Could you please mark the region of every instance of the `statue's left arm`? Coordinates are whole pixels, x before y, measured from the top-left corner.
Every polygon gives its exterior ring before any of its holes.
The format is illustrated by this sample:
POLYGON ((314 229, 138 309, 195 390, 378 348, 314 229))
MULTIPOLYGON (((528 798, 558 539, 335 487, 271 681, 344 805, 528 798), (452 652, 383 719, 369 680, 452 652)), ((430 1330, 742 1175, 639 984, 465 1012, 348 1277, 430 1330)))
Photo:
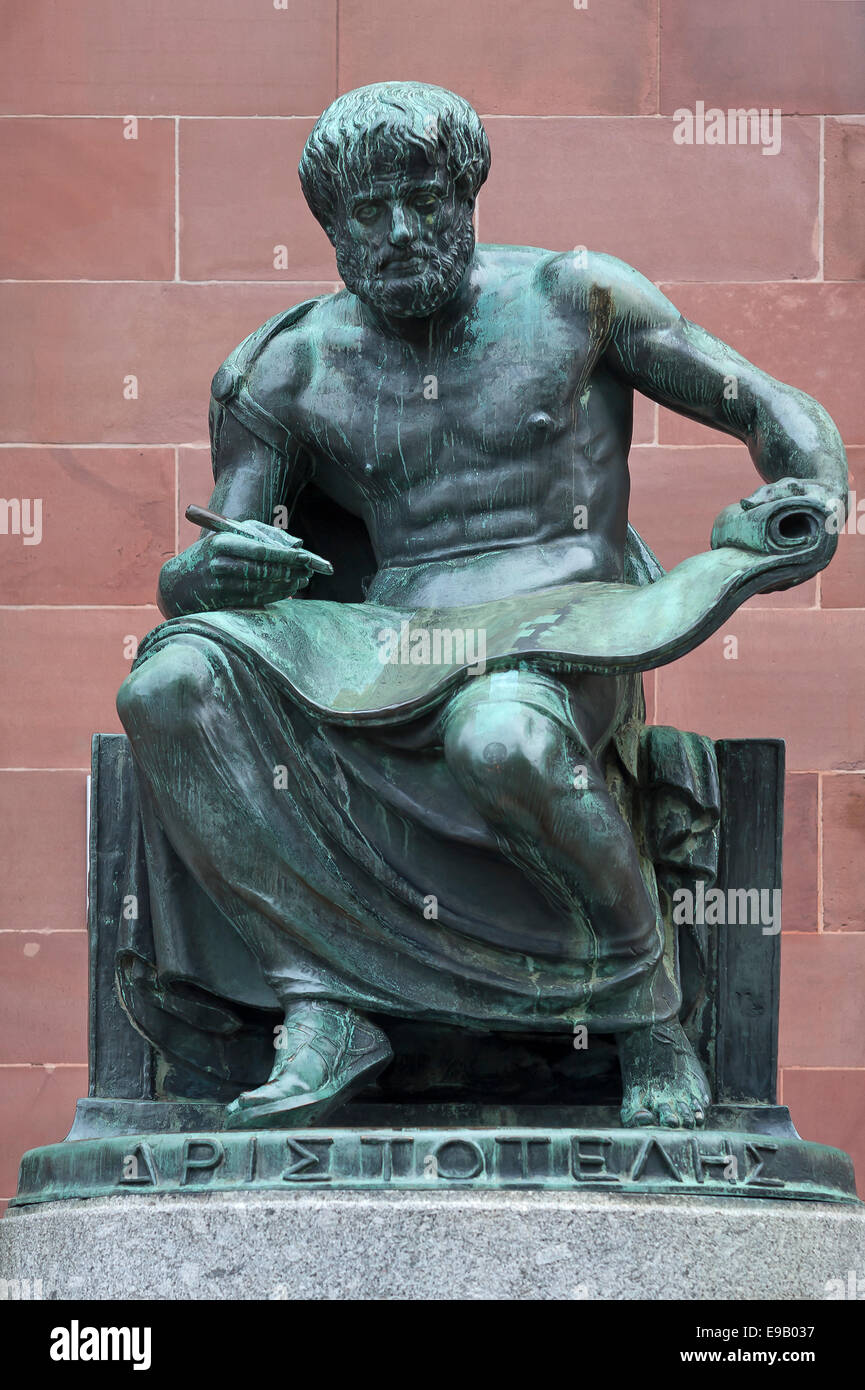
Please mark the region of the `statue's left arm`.
POLYGON ((712 334, 686 319, 650 281, 614 257, 590 256, 590 284, 586 292, 596 319, 603 324, 606 338, 606 361, 614 371, 640 392, 683 415, 732 435, 746 444, 756 468, 768 485, 754 495, 761 499, 799 490, 797 483, 825 494, 833 506, 846 509, 848 485, 847 457, 838 430, 826 410, 809 395, 768 375, 712 334))

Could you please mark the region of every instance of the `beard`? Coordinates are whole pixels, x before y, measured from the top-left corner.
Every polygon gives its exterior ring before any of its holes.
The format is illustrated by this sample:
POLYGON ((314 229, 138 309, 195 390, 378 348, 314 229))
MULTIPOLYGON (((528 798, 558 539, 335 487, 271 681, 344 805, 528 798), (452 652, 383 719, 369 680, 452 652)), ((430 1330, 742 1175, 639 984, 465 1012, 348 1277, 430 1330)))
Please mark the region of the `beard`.
MULTIPOLYGON (((422 262, 420 269, 393 280, 380 264, 371 267, 369 253, 350 237, 339 238, 335 247, 338 269, 347 288, 374 309, 394 318, 423 318, 429 316, 449 301, 456 292, 472 256, 475 245, 474 231, 470 218, 465 218, 445 249, 438 245, 423 245, 412 249, 411 256, 422 262)), ((394 256, 391 265, 399 265, 398 257, 394 256)))

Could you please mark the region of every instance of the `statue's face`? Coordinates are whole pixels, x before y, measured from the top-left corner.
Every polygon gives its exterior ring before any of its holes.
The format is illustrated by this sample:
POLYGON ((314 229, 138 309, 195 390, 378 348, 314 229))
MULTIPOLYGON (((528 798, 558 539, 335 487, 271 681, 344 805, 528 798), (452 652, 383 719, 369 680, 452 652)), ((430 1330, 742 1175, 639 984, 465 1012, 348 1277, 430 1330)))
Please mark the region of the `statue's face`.
POLYGON ((340 273, 349 289, 375 308, 394 318, 427 317, 445 304, 456 292, 473 252, 472 204, 460 198, 444 167, 431 165, 420 152, 409 150, 397 163, 382 161, 363 175, 359 172, 347 182, 331 232, 340 273))

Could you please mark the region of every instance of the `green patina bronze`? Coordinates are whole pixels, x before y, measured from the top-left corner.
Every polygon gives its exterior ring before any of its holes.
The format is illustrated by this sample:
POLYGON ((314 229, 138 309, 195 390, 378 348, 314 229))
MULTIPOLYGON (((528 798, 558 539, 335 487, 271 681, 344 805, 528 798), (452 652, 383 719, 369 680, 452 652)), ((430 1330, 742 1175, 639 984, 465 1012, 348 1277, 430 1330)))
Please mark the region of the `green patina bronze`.
POLYGON ((843 1152, 783 1136, 702 1129, 698 1132, 589 1128, 573 1129, 559 1125, 547 1128, 347 1129, 249 1133, 199 1132, 183 1135, 149 1134, 46 1146, 25 1156, 15 1206, 36 1205, 65 1196, 159 1195, 296 1188, 300 1187, 407 1190, 516 1189, 694 1195, 857 1202, 851 1161, 843 1152))
MULTIPOLYGON (((334 1166, 300 1165, 292 1175, 348 1185, 378 1181, 349 1132, 352 1096, 386 1098, 393 1063, 427 1083, 446 1038, 462 1037, 506 1073, 509 1039, 533 1037, 572 1055, 576 1037, 618 1050, 620 1118, 607 1106, 584 1151, 616 1155, 606 1175, 591 1158, 575 1178, 573 1117, 534 1137, 559 1155, 551 1166, 511 1172, 492 1156, 527 1133, 485 1117, 474 1122, 482 1167, 446 1181, 555 1186, 591 1179, 643 1190, 744 1191, 773 1195, 851 1198, 849 1161, 775 1130, 776 1181, 755 1176, 760 1127, 742 1123, 740 1177, 723 1176, 724 1134, 708 1127, 712 1075, 721 1090, 719 979, 730 978, 743 999, 761 988, 748 946, 749 977, 703 923, 675 920, 676 893, 715 882, 724 809, 758 795, 728 777, 723 797, 715 746, 702 736, 646 725, 640 673, 678 658, 712 634, 748 596, 801 583, 829 563, 847 499, 847 463, 836 427, 816 400, 768 376, 682 314, 638 271, 603 253, 474 244, 473 204, 490 166, 486 133, 471 106, 448 91, 416 83, 382 83, 341 96, 316 123, 300 161, 303 193, 333 243, 346 289, 278 314, 231 353, 212 381, 211 428, 215 485, 201 538, 162 568, 158 589, 165 622, 146 638, 117 702, 136 765, 137 793, 123 802, 133 847, 115 876, 118 895, 138 862, 148 910, 124 915, 113 950, 120 1001, 156 1067, 142 1091, 97 1090, 78 1143, 27 1157, 20 1200, 128 1188, 114 1170, 132 1122, 97 1106, 120 1097, 167 1107, 137 1132, 177 1188, 184 1144, 219 1145, 233 1183, 283 1182, 287 1139, 264 1135, 267 1162, 256 1177, 243 1168, 251 1131, 317 1132, 334 1166), (627 522, 633 391, 745 442, 764 485, 719 515, 707 549, 666 573, 627 522), (405 1028, 425 1037, 426 1056, 397 1046, 405 1028), (640 1129, 671 1132, 646 1149, 640 1129), (703 1126, 707 1164, 692 1131, 703 1126), (96 1133, 114 1135, 101 1157, 96 1133)), ((395 1183, 435 1182, 420 1160, 445 1142, 475 1144, 457 1104, 443 1127, 427 1118, 395 1183)), ((578 1078, 559 1106, 586 1101, 578 1078)), ((769 1102, 745 1086, 736 1103, 769 1102)))

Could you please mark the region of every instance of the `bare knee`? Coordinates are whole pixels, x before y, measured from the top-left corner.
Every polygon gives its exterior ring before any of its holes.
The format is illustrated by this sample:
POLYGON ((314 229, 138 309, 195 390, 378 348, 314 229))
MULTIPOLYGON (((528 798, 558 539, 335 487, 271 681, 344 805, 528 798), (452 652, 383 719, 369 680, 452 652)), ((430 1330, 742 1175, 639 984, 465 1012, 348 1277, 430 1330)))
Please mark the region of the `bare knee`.
POLYGON ((548 791, 563 778, 568 762, 564 733, 554 720, 518 700, 479 705, 461 712, 451 720, 444 741, 445 758, 455 778, 473 798, 491 802, 535 799, 539 792, 548 791))

